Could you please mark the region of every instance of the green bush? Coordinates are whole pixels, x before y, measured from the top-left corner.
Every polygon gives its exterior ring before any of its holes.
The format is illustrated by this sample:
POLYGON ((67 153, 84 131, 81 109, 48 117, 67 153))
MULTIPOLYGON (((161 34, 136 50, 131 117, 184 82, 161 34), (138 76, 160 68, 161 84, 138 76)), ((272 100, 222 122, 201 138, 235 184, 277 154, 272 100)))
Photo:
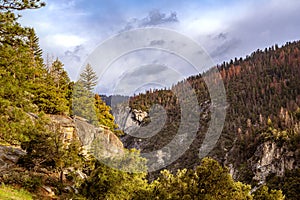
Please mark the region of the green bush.
POLYGON ((22 189, 18 190, 15 189, 9 186, 2 184, 0 187, 0 199, 3 200, 32 200, 33 198, 31 194, 27 191, 22 189))

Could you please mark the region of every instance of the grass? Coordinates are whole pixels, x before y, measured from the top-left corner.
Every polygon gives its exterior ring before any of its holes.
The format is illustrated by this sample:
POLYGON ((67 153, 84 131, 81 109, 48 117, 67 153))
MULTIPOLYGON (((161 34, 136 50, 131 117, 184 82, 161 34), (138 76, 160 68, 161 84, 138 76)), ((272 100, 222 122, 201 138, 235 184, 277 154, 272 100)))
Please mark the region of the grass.
POLYGON ((28 192, 22 189, 18 190, 12 188, 12 187, 2 184, 0 187, 0 199, 3 200, 31 200, 33 199, 31 194, 28 192))

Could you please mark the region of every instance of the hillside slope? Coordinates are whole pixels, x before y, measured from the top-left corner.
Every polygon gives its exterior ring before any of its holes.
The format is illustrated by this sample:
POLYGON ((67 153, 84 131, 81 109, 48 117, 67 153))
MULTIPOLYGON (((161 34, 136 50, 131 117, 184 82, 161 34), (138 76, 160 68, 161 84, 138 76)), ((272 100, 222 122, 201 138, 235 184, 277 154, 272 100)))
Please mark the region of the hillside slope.
MULTIPOLYGON (((296 173, 296 169, 299 168, 300 131, 299 127, 300 113, 299 107, 300 103, 300 42, 290 42, 282 47, 274 46, 263 50, 258 50, 245 58, 235 59, 217 66, 222 77, 226 91, 228 106, 226 110, 226 118, 223 130, 216 146, 209 155, 229 167, 235 179, 258 185, 270 182, 271 177, 279 179, 286 177, 288 173, 296 173)), ((136 147, 145 152, 149 152, 160 149, 171 141, 178 131, 180 120, 180 103, 172 92, 173 88, 169 89, 149 91, 145 94, 141 94, 130 98, 129 103, 131 110, 149 111, 152 105, 159 104, 166 110, 167 118, 165 125, 155 136, 145 139, 137 138, 127 135, 122 139, 126 148, 136 147)), ((201 125, 195 139, 188 150, 177 160, 167 167, 173 172, 181 168, 194 168, 200 161, 198 154, 210 120, 211 101, 203 76, 217 77, 215 73, 208 73, 190 77, 174 86, 179 88, 188 82, 196 92, 199 104, 202 110, 199 123, 201 125)), ((140 125, 145 128, 150 121, 149 117, 144 119, 140 125)), ((153 172, 150 177, 156 177, 157 173, 153 172)))

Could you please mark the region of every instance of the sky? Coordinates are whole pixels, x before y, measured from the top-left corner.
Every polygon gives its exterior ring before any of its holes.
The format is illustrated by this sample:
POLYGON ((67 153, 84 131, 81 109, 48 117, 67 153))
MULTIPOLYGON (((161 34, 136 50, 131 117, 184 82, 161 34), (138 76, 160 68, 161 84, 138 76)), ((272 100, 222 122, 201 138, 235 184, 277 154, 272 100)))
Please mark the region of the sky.
MULTIPOLYGON (((212 60, 211 64, 215 65, 234 58, 244 57, 257 49, 262 49, 277 44, 282 45, 289 41, 300 40, 300 1, 296 0, 186 0, 173 1, 169 0, 65 0, 46 0, 46 6, 40 9, 21 11, 22 18, 19 20, 22 25, 34 27, 40 39, 40 45, 44 53, 44 58, 59 58, 63 63, 72 80, 77 80, 79 74, 93 53, 106 41, 128 31, 146 28, 162 28, 174 31, 185 36, 191 40, 197 42, 202 49, 212 60)), ((191 64, 178 55, 163 51, 156 49, 144 49, 120 55, 107 67, 95 65, 99 78, 97 92, 107 94, 118 93, 126 95, 136 93, 150 87, 159 88, 168 86, 191 75, 197 74, 200 70, 194 70, 191 64)), ((102 52, 99 59, 116 52, 121 46, 116 45, 116 47, 102 52)), ((163 46, 165 40, 152 40, 154 45, 163 46)), ((132 42, 141 39, 135 37, 132 42)))

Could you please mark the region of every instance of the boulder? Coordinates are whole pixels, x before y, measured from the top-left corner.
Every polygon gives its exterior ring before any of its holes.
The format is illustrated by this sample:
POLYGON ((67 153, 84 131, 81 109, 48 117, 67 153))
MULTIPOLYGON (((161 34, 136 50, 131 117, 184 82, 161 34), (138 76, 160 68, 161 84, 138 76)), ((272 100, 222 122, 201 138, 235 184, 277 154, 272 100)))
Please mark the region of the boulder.
POLYGON ((27 153, 20 148, 21 147, 5 146, 0 146, 0 171, 3 171, 8 170, 15 166, 16 166, 18 160, 20 156, 24 155, 27 153))
POLYGON ((94 145, 96 140, 102 142, 99 144, 96 145, 100 145, 102 149, 101 153, 103 157, 109 157, 113 156, 117 154, 123 153, 123 144, 117 136, 105 126, 95 126, 91 124, 85 119, 81 117, 76 116, 73 118, 61 115, 50 115, 51 120, 54 124, 58 124, 63 135, 64 142, 70 142, 74 138, 79 139, 83 147, 83 153, 88 154, 92 145, 94 145))

